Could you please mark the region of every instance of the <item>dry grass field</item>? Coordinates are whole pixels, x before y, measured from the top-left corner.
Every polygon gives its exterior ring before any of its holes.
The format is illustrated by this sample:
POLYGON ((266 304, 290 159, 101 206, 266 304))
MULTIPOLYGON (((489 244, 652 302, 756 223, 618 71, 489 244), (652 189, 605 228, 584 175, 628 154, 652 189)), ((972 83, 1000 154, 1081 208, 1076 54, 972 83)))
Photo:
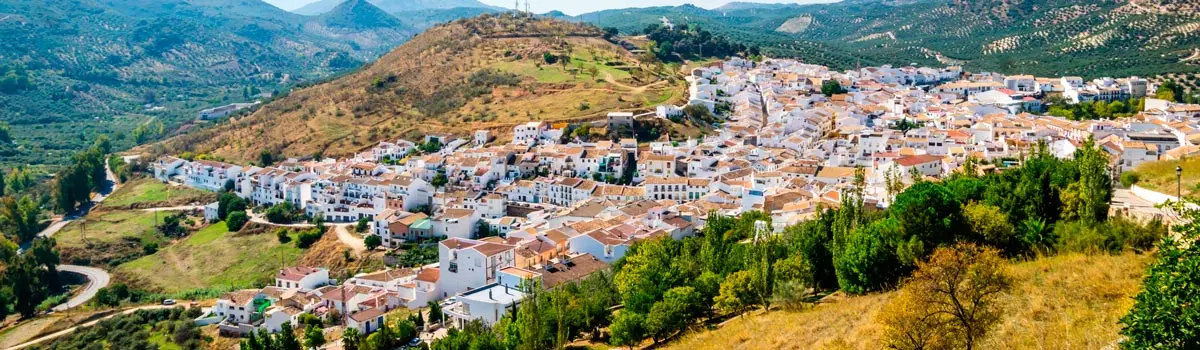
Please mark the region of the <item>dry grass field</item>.
POLYGON ((155 154, 205 153, 231 161, 253 161, 262 149, 288 156, 346 156, 372 146, 379 141, 431 133, 466 134, 479 129, 490 129, 502 141, 515 125, 532 120, 581 122, 599 120, 609 111, 649 111, 658 104, 683 102, 685 85, 676 72, 639 64, 629 52, 603 39, 596 27, 545 19, 514 18, 510 16, 482 16, 433 27, 366 67, 332 81, 296 90, 259 108, 253 113, 210 128, 193 131, 141 150, 155 154), (548 62, 544 56, 570 57, 569 63, 548 62))
MULTIPOLYGON (((1017 282, 1011 294, 1004 299, 1004 317, 979 348, 991 349, 1099 349, 1116 343, 1120 326, 1117 322, 1133 305, 1132 297, 1138 292, 1150 255, 1127 253, 1119 255, 1091 255, 1071 254, 1012 264, 1011 271, 1017 282)), ((883 328, 875 319, 878 312, 896 293, 890 292, 861 296, 845 297, 835 296, 810 309, 801 311, 773 311, 765 314, 740 317, 715 330, 692 333, 670 344, 668 348, 694 350, 717 349, 880 349, 885 347, 882 342, 883 328)))

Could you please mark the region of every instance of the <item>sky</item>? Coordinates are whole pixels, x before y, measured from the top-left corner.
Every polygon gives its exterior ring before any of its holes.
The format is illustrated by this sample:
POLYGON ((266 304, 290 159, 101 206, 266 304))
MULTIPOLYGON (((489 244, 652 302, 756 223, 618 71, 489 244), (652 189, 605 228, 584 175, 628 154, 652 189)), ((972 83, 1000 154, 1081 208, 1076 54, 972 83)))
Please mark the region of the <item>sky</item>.
MULTIPOLYGON (((690 3, 705 8, 712 8, 721 6, 734 0, 590 0, 528 0, 532 12, 543 13, 556 10, 572 15, 607 9, 637 7, 672 6, 690 3)), ((293 10, 317 0, 264 0, 267 2, 286 10, 293 10)), ((803 0, 737 0, 740 1, 766 3, 796 3, 829 2, 828 0, 823 1, 803 0)), ((514 4, 513 0, 479 0, 490 5, 511 8, 514 4)), ((526 0, 521 0, 522 7, 526 0)))

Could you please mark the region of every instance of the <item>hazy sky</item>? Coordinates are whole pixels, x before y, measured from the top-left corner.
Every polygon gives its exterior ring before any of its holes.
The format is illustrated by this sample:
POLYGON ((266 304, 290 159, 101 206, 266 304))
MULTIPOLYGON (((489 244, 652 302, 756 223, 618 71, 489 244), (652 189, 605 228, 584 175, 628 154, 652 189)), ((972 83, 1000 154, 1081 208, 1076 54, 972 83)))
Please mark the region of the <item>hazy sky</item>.
MULTIPOLYGON (((530 7, 534 12, 541 13, 557 10, 573 15, 604 9, 636 7, 671 6, 689 3, 706 8, 711 8, 723 5, 734 0, 529 0, 530 7)), ((292 10, 317 0, 264 0, 267 2, 286 10, 292 10)), ((738 0, 741 1, 767 3, 799 3, 830 2, 834 0, 738 0)), ((512 0, 479 0, 483 2, 492 5, 510 8, 515 4, 512 0)), ((525 0, 520 2, 524 6, 525 0)))

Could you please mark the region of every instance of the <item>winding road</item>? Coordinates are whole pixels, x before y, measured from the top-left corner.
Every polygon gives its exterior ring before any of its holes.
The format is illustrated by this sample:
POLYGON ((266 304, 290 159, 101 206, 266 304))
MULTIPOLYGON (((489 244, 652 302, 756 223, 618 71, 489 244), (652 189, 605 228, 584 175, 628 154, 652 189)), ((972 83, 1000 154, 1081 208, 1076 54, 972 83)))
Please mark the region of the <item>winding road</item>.
POLYGON ((54 307, 53 310, 57 312, 62 311, 82 305, 94 297, 100 289, 107 286, 110 280, 110 275, 105 271, 94 267, 71 265, 57 265, 58 270, 80 274, 85 276, 88 280, 88 285, 79 293, 64 303, 54 307))

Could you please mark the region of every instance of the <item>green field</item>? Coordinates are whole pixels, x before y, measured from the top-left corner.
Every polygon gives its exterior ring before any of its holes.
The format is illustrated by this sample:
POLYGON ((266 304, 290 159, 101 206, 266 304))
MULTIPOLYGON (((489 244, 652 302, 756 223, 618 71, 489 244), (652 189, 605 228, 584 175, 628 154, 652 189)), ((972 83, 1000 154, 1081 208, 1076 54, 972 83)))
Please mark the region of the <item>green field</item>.
POLYGON ((183 186, 170 186, 152 178, 143 178, 126 183, 103 202, 103 208, 147 208, 186 205, 190 203, 197 203, 206 204, 216 199, 216 193, 195 189, 183 186))
POLYGON ((505 61, 494 64, 493 68, 520 75, 534 77, 539 83, 580 83, 593 82, 597 80, 603 80, 606 74, 610 74, 616 81, 626 81, 631 78, 631 74, 627 71, 604 65, 604 59, 600 57, 593 57, 591 51, 573 53, 570 61, 564 70, 562 63, 548 64, 540 60, 526 59, 514 61, 505 61), (598 73, 596 77, 592 77, 587 71, 594 66, 598 73), (576 74, 572 75, 571 70, 577 70, 576 74))
POLYGON ((281 244, 272 231, 256 234, 229 233, 224 221, 206 227, 175 243, 155 253, 121 265, 116 270, 118 280, 127 280, 140 287, 166 292, 170 292, 209 287, 255 287, 267 280, 282 266, 290 265, 303 255, 303 251, 291 243, 281 244))

